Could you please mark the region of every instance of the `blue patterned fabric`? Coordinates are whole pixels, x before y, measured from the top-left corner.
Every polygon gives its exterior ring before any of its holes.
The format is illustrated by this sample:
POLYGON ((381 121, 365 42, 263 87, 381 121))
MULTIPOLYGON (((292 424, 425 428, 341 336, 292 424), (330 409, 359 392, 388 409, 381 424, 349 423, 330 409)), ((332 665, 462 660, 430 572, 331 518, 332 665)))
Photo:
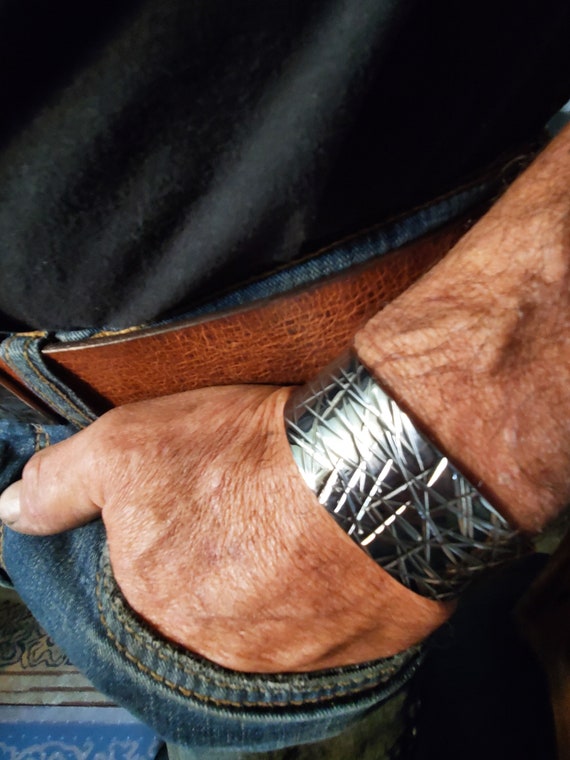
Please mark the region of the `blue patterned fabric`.
POLYGON ((114 707, 44 707, 0 706, 0 760, 154 760, 161 743, 152 730, 143 725, 122 708, 114 707))

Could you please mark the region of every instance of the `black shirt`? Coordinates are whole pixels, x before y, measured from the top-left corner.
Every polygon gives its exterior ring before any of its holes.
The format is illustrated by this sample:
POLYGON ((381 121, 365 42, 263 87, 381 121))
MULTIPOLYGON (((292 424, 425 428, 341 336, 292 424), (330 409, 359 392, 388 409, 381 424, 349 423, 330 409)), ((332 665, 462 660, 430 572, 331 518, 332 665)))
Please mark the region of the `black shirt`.
POLYGON ((5 326, 68 327, 136 324, 181 308, 222 289, 446 191, 509 148, 535 135, 549 116, 570 97, 570 3, 559 0, 481 0, 475 4, 445 0, 357 0, 221 1, 61 0, 0 0, 1 97, 0 128, 0 310, 5 326))

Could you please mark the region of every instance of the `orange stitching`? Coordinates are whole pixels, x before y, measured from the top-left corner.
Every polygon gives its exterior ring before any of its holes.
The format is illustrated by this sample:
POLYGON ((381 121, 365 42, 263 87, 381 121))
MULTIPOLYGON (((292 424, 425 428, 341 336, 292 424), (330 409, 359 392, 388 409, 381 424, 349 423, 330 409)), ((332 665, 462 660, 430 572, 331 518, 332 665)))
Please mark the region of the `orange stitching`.
MULTIPOLYGON (((144 639, 143 637, 127 624, 123 623, 124 630, 131 635, 137 643, 164 661, 169 662, 170 658, 158 650, 154 650, 144 639)), ((344 676, 335 681, 335 686, 363 685, 365 681, 369 682, 374 677, 352 677, 344 676)), ((119 614, 119 604, 117 599, 113 599, 111 581, 112 580, 106 577, 102 581, 110 598, 111 604, 115 609, 116 614, 119 614)), ((236 690, 235 686, 229 682, 218 679, 219 678, 203 677, 221 687, 236 690)), ((176 667, 187 675, 194 676, 195 674, 190 667, 186 666, 181 663, 176 663, 176 667)), ((393 674, 384 676, 389 678, 393 674)))
POLYGON ((41 431, 40 426, 34 424, 32 427, 33 427, 35 436, 34 445, 34 453, 36 453, 41 449, 41 445, 40 441, 41 439, 41 431))
MULTIPOLYGON (((301 700, 275 701, 250 701, 245 699, 240 702, 211 697, 183 687, 169 680, 154 671, 139 660, 120 643, 107 625, 106 619, 101 611, 100 619, 106 630, 106 634, 118 650, 132 662, 139 670, 173 691, 178 691, 183 697, 194 698, 202 702, 211 703, 217 706, 229 706, 239 708, 249 707, 268 708, 276 707, 301 706, 320 703, 338 698, 339 695, 308 698, 301 700)), ((341 696, 348 696, 362 692, 361 687, 346 692, 341 696)), ((219 686, 206 676, 200 676, 204 680, 219 686)), ((231 687, 237 691, 239 687, 231 687)), ((98 605, 100 612, 102 607, 98 605)))
POLYGON ((42 330, 26 331, 13 334, 9 336, 6 340, 7 341, 11 340, 16 337, 25 337, 38 338, 42 338, 46 337, 46 332, 42 330))
MULTIPOLYGON (((220 699, 204 695, 174 683, 154 671, 138 659, 121 643, 110 629, 101 600, 101 585, 104 584, 108 593, 109 591, 107 578, 102 579, 101 572, 96 572, 96 587, 97 605, 100 615, 100 620, 106 632, 107 637, 112 641, 117 650, 121 653, 140 670, 171 690, 176 691, 186 697, 193 697, 199 701, 211 703, 218 706, 228 706, 241 708, 245 706, 265 708, 295 706, 303 706, 309 704, 317 704, 343 696, 344 697, 363 692, 363 685, 350 690, 345 690, 341 696, 337 694, 298 700, 276 701, 245 701, 235 702, 230 700, 220 699)), ((218 681, 216 679, 200 674, 199 678, 218 687, 226 688, 236 691, 242 691, 244 687, 237 687, 231 684, 218 681)), ((154 654, 158 654, 141 637, 134 634, 135 640, 154 654)), ((189 675, 195 676, 196 674, 175 662, 176 667, 189 675)), ((355 679, 345 679, 344 683, 358 683, 355 679)), ((167 659, 163 654, 163 659, 167 659)))
POLYGON ((33 427, 35 433, 35 437, 34 450, 36 452, 45 448, 50 445, 50 437, 48 433, 43 426, 35 423, 34 422, 33 427))
MULTIPOLYGON (((170 662, 170 658, 162 652, 158 650, 155 651, 132 627, 125 623, 123 623, 124 630, 134 638, 136 642, 154 654, 161 660, 166 662, 170 662)), ((335 686, 340 686, 359 685, 364 686, 364 682, 372 680, 372 677, 368 678, 350 678, 344 677, 339 679, 335 682, 335 686)), ((219 687, 233 690, 237 690, 240 688, 229 682, 206 676, 200 676, 219 687)), ((191 676, 195 675, 191 668, 181 663, 176 663, 176 667, 184 673, 191 676)), ((116 606, 115 602, 111 600, 111 605, 116 606)), ((334 694, 337 698, 340 694, 334 694)), ((283 688, 287 688, 285 684, 283 688)), ((329 698, 333 698, 332 694, 329 698)), ((321 699, 326 699, 326 696, 321 699)))
POLYGON ((143 330, 148 329, 149 325, 144 324, 142 325, 137 325, 120 329, 114 330, 108 330, 102 329, 98 331, 87 339, 88 340, 99 338, 121 336, 143 330))
MULTIPOLYGON (((24 359, 29 369, 41 380, 46 383, 49 388, 80 415, 88 423, 92 422, 90 418, 46 377, 35 367, 31 361, 27 352, 28 347, 35 340, 31 338, 24 342, 24 359)), ((51 406, 50 400, 40 388, 34 388, 34 392, 38 395, 51 406)), ((18 368, 13 362, 11 357, 5 354, 4 359, 8 365, 17 372, 18 368)), ((6 339, 6 346, 9 347, 16 337, 15 335, 6 339)))

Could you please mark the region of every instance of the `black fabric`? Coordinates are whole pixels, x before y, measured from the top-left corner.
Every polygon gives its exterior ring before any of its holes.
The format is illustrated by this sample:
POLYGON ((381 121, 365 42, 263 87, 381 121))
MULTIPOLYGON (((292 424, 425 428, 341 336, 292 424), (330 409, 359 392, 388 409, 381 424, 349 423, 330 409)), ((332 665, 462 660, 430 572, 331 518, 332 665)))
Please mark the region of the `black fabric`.
POLYGON ((482 0, 472 4, 449 0, 306 0, 229 2, 176 0, 146 1, 0 0, 1 97, 0 130, 0 308, 5 326, 66 327, 136 324, 193 303, 214 292, 443 192, 504 151, 534 135, 550 114, 570 97, 570 4, 559 0, 482 0))
POLYGON ((412 699, 419 700, 420 708, 415 720, 416 733, 411 745, 404 750, 402 760, 511 760, 553 760, 557 757, 553 714, 551 709, 547 679, 534 654, 521 636, 513 611, 525 592, 546 565, 548 555, 535 554, 478 581, 462 596, 456 613, 431 639, 426 660, 415 681, 412 699))

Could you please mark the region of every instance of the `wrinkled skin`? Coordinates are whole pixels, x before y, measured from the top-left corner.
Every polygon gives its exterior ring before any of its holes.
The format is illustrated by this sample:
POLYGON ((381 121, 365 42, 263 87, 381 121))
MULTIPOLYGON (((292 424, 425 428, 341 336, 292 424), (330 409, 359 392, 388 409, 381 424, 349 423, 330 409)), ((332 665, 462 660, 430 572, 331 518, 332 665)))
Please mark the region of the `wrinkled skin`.
MULTIPOLYGON (((249 386, 206 389, 125 407, 110 413, 78 435, 34 456, 25 468, 23 482, 12 485, 0 498, 0 515, 17 530, 34 533, 53 533, 102 515, 107 531, 113 570, 129 603, 166 636, 224 666, 247 671, 306 670, 341 665, 393 654, 424 638, 450 615, 450 607, 418 597, 385 574, 338 527, 301 480, 285 438, 282 411, 289 390, 249 386)), ((568 127, 438 266, 364 326, 354 339, 360 358, 439 443, 448 456, 460 463, 514 526, 530 533, 540 531, 570 500, 570 131, 568 127)))
POLYGON ((130 604, 164 635, 218 663, 239 670, 269 672, 315 669, 357 662, 393 654, 422 639, 448 615, 446 606, 423 599, 402 587, 369 559, 337 526, 303 482, 289 451, 281 412, 289 390, 252 386, 206 389, 127 406, 111 412, 74 437, 34 456, 24 469, 23 484, 11 487, 20 493, 22 513, 16 528, 33 533, 50 533, 69 528, 101 515, 107 530, 112 565, 117 581, 130 604))

